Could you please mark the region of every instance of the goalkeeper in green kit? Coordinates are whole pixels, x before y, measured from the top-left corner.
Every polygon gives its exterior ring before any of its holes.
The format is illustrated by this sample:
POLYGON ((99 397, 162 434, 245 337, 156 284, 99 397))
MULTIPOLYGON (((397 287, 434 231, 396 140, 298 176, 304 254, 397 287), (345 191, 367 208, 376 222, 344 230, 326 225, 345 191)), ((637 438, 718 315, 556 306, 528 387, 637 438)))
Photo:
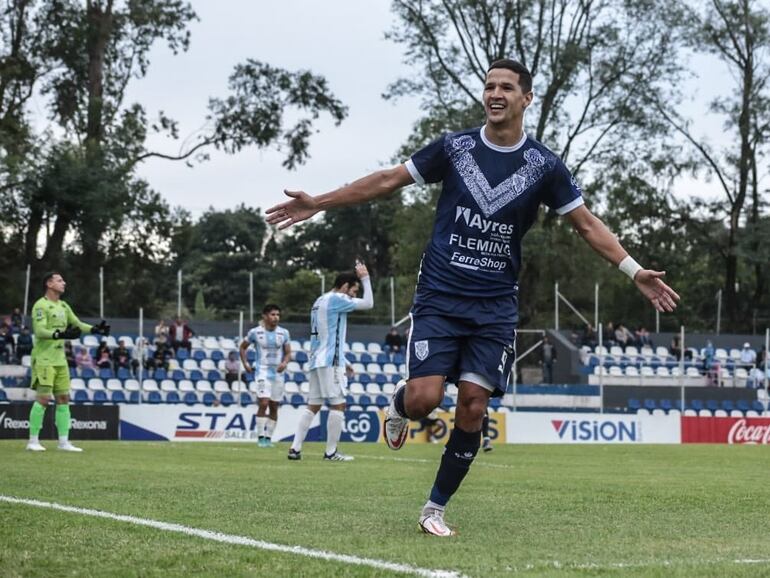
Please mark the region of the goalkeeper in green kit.
POLYGON ((44 279, 45 295, 34 304, 32 311, 33 330, 35 341, 31 356, 32 374, 31 387, 37 392, 37 397, 30 411, 29 422, 30 437, 26 449, 32 451, 46 451, 39 441, 39 433, 42 427, 46 409, 53 395, 56 401, 55 422, 59 437, 58 449, 71 452, 81 452, 82 448, 77 448, 70 443, 68 438, 71 418, 69 404, 70 379, 68 367, 64 351, 64 340, 78 339, 83 331, 98 335, 109 335, 110 328, 103 319, 99 325, 93 326, 80 321, 61 297, 65 290, 66 284, 60 273, 53 272, 45 275, 44 279))

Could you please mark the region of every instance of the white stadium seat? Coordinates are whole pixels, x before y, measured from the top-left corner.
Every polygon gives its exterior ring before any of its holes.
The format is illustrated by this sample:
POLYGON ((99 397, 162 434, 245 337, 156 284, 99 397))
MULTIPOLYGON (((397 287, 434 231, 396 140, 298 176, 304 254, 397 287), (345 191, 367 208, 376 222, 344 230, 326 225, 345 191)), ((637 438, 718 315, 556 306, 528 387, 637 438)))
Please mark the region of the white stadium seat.
MULTIPOLYGON (((156 380, 152 379, 145 379, 142 383, 142 390, 146 392, 159 391, 159 386, 156 380)), ((172 380, 167 380, 170 381, 172 380)))
POLYGON ((126 379, 123 384, 123 388, 127 391, 131 392, 140 390, 140 385, 138 380, 134 379, 126 379))
POLYGON ((186 379, 184 380, 180 380, 178 384, 178 390, 181 392, 190 392, 195 391, 195 387, 192 381, 186 379))
POLYGON ((160 384, 160 390, 164 392, 168 392, 177 391, 177 387, 176 382, 170 379, 163 379, 160 384))
POLYGON ((102 379, 98 378, 92 378, 88 380, 87 386, 88 384, 88 389, 93 391, 100 390, 104 390, 105 388, 102 379))
POLYGON ((123 389, 123 385, 120 379, 111 378, 107 380, 106 385, 106 389, 109 391, 117 391, 123 389))

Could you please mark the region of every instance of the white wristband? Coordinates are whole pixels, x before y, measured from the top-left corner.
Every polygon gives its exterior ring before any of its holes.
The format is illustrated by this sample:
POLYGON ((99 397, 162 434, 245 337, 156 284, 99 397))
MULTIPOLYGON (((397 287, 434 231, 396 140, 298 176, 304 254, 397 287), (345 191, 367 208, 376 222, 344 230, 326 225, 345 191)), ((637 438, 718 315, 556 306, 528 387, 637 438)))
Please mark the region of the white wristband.
POLYGON ((618 267, 621 271, 627 275, 633 280, 635 276, 642 268, 629 254, 619 263, 618 267))

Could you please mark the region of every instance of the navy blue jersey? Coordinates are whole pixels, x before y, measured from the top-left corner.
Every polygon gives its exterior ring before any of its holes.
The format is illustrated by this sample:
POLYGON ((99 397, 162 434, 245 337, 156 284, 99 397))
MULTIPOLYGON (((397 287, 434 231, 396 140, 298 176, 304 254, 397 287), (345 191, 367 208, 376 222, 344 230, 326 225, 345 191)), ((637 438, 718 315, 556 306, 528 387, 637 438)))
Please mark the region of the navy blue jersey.
POLYGON ((443 182, 443 186, 437 207, 432 237, 424 253, 419 276, 415 303, 419 303, 419 296, 433 291, 470 298, 495 298, 515 295, 521 262, 521 240, 536 218, 541 202, 563 215, 583 204, 581 190, 568 170, 557 156, 540 143, 524 135, 516 146, 500 147, 487 141, 482 127, 443 136, 414 154, 406 163, 406 168, 418 184, 443 182))

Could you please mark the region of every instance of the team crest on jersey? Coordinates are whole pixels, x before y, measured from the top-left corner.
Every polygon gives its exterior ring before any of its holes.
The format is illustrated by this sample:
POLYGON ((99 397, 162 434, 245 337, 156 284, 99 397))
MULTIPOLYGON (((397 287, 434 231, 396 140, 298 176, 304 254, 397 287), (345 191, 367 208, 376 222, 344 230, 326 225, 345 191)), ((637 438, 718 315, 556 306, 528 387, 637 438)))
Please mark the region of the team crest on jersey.
POLYGON ((414 348, 416 357, 421 361, 425 360, 429 353, 429 344, 428 340, 423 340, 414 342, 414 348))

